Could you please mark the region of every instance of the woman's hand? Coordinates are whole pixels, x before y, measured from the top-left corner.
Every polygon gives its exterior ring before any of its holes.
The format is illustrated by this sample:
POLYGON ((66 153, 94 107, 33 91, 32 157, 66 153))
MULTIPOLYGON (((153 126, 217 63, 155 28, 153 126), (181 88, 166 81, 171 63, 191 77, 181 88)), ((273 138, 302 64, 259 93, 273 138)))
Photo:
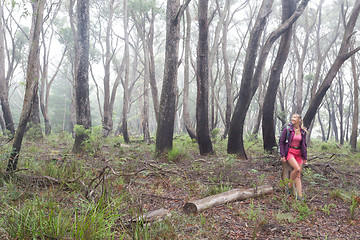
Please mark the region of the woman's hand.
POLYGON ((286 162, 286 158, 285 157, 281 157, 281 161, 284 162, 286 162))
POLYGON ((307 164, 307 160, 303 159, 303 164, 306 165, 307 164))

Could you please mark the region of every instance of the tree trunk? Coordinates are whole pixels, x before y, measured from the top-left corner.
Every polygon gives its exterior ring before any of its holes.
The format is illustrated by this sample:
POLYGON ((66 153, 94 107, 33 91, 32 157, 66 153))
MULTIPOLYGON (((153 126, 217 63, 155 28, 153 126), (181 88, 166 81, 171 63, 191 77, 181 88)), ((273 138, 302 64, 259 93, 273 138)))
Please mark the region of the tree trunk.
POLYGON ((355 53, 360 50, 360 47, 357 48, 349 52, 348 51, 349 46, 355 25, 356 25, 357 20, 360 10, 360 1, 356 1, 350 17, 347 23, 345 28, 345 32, 343 38, 338 54, 335 60, 327 73, 325 78, 323 82, 309 103, 309 107, 303 119, 303 122, 306 127, 309 127, 327 91, 330 87, 332 82, 343 63, 350 57, 355 53))
POLYGON ((34 16, 32 24, 34 26, 31 38, 27 69, 26 78, 26 87, 23 106, 19 121, 18 127, 15 133, 12 149, 8 162, 7 171, 15 171, 17 168, 18 158, 21 148, 23 137, 25 133, 26 126, 30 118, 32 107, 37 90, 36 90, 38 78, 37 80, 36 75, 39 59, 39 52, 40 54, 39 43, 40 33, 42 26, 43 13, 44 9, 45 1, 43 0, 39 0, 32 3, 36 6, 34 9, 34 16))
MULTIPOLYGON (((48 102, 48 101, 45 100, 48 99, 49 94, 48 77, 48 60, 46 52, 46 45, 44 41, 43 44, 44 53, 43 60, 43 67, 41 75, 41 82, 40 91, 39 96, 40 94, 40 106, 41 112, 43 116, 45 128, 45 135, 49 135, 51 132, 51 126, 48 114, 48 108, 46 107, 48 102)), ((43 30, 42 32, 43 40, 45 36, 44 31, 43 30)))
POLYGON ((190 73, 190 60, 191 48, 190 44, 191 36, 191 16, 189 8, 187 8, 186 11, 186 32, 185 45, 184 76, 183 102, 183 118, 185 127, 191 139, 196 139, 196 133, 191 122, 190 118, 188 101, 189 99, 189 95, 190 73))
POLYGON ((258 112, 257 114, 255 123, 253 127, 251 135, 252 134, 257 140, 259 129, 260 131, 260 127, 262 120, 263 111, 264 99, 264 89, 267 84, 269 77, 267 77, 267 81, 262 83, 259 87, 258 94, 258 112))
POLYGON ((226 4, 225 5, 227 14, 227 18, 224 22, 223 30, 222 45, 222 49, 224 65, 224 76, 226 92, 226 100, 225 121, 225 130, 223 135, 222 138, 225 139, 227 135, 229 130, 233 105, 232 86, 230 76, 230 70, 228 57, 227 52, 227 36, 228 28, 230 21, 230 0, 226 0, 226 4))
POLYGON ((197 123, 196 132, 200 153, 202 155, 212 153, 213 151, 212 145, 209 133, 208 116, 209 89, 209 72, 208 65, 209 67, 208 56, 208 22, 207 18, 208 4, 208 0, 199 0, 198 15, 199 29, 199 33, 197 51, 197 72, 196 76, 197 82, 197 92, 196 113, 196 117, 197 123))
MULTIPOLYGON (((263 114, 262 121, 263 138, 264 144, 264 150, 272 152, 277 145, 275 134, 275 120, 274 116, 275 108, 276 94, 278 87, 280 83, 280 77, 290 49, 292 32, 291 26, 281 37, 280 43, 277 55, 271 70, 269 81, 268 88, 265 95, 264 102, 262 110, 263 114)), ((282 20, 283 22, 291 16, 295 10, 296 6, 296 2, 293 0, 282 0, 282 20)))
POLYGON ((318 116, 318 120, 320 125, 322 136, 322 141, 325 142, 326 140, 324 127, 321 119, 320 116, 319 111, 317 115, 318 116))
POLYGON ((114 11, 114 0, 109 1, 109 9, 107 25, 106 30, 105 45, 105 55, 104 76, 104 80, 103 78, 104 86, 104 92, 103 115, 103 122, 102 120, 103 128, 103 137, 108 137, 110 134, 113 128, 113 122, 112 113, 110 105, 110 69, 112 56, 111 55, 111 39, 112 27, 114 11))
POLYGON ((73 137, 75 137, 74 128, 76 124, 76 93, 74 84, 71 85, 73 85, 71 95, 71 102, 69 107, 70 115, 70 129, 73 137))
POLYGON ((73 137, 75 137, 74 128, 76 124, 76 86, 75 81, 77 70, 78 61, 79 57, 78 56, 79 52, 78 47, 79 49, 79 43, 76 41, 77 37, 77 32, 76 25, 74 17, 75 16, 74 11, 73 13, 75 2, 78 0, 70 0, 69 7, 68 15, 69 15, 70 24, 74 40, 74 46, 73 53, 74 51, 72 74, 73 72, 73 81, 71 82, 72 86, 71 98, 70 111, 70 127, 72 134, 73 137))
POLYGON ((159 119, 159 101, 158 90, 156 81, 155 66, 154 52, 153 48, 154 32, 154 28, 155 16, 154 9, 152 9, 152 17, 150 21, 149 32, 147 40, 149 59, 149 70, 150 84, 152 96, 155 115, 156 123, 158 123, 159 119))
MULTIPOLYGON (((122 83, 124 91, 123 96, 122 120, 122 131, 125 143, 130 143, 129 135, 128 133, 127 120, 129 101, 129 71, 130 67, 129 44, 128 21, 128 1, 124 0, 124 32, 125 46, 124 59, 125 63, 124 76, 124 80, 122 83)), ((136 57, 135 57, 134 61, 138 58, 136 57)))
POLYGON ((351 99, 348 107, 347 113, 345 118, 346 120, 345 133, 344 132, 345 137, 345 141, 348 142, 349 142, 349 137, 350 123, 350 119, 353 114, 353 99, 351 99))
POLYGON ((309 0, 303 0, 299 5, 297 9, 291 17, 269 35, 264 46, 262 48, 254 74, 256 56, 259 45, 259 41, 267 21, 268 15, 271 10, 273 1, 269 0, 268 1, 264 1, 260 9, 259 14, 251 34, 250 35, 249 43, 246 55, 244 66, 239 97, 235 108, 231 122, 228 143, 227 149, 228 153, 232 153, 237 154, 240 159, 247 159, 243 143, 243 127, 245 120, 246 114, 250 105, 251 100, 256 91, 259 84, 263 69, 271 47, 276 40, 297 20, 304 10, 309 0))
POLYGON ((343 97, 344 99, 343 86, 344 88, 342 81, 341 82, 342 75, 341 73, 341 76, 338 76, 339 92, 339 101, 338 106, 339 110, 340 126, 340 145, 343 145, 344 143, 344 110, 343 97))
POLYGON ((0 113, 0 123, 1 129, 4 135, 6 134, 6 130, 5 121, 4 122, 2 111, 0 113))
MULTIPOLYGON (((298 40, 296 34, 294 34, 294 47, 298 64, 296 83, 296 102, 294 106, 295 108, 293 112, 294 113, 302 114, 303 91, 304 73, 304 63, 306 55, 308 51, 308 47, 310 34, 310 29, 308 21, 308 16, 305 16, 305 38, 300 45, 302 51, 300 55, 298 48, 296 44, 297 40, 298 40)), ((307 15, 307 11, 306 14, 307 15)))
POLYGON ((259 11, 255 24, 251 32, 248 46, 247 48, 243 71, 241 84, 240 93, 232 118, 230 126, 227 150, 228 154, 238 154, 240 158, 245 159, 247 158, 244 148, 243 143, 243 127, 246 114, 250 101, 251 96, 250 93, 251 83, 253 75, 260 39, 267 21, 268 16, 273 4, 273 0, 264 0, 259 11))
MULTIPOLYGON (((38 86, 39 80, 36 80, 37 83, 35 87, 35 95, 33 101, 32 108, 30 116, 30 121, 28 126, 29 130, 31 127, 32 131, 27 133, 28 136, 34 139, 38 139, 38 140, 43 138, 42 130, 40 120, 40 105, 38 93, 38 86), (30 136, 29 135, 29 134, 33 134, 30 136)), ((37 73, 37 78, 35 79, 39 79, 39 64, 38 62, 37 73)))
POLYGON ((328 99, 326 99, 326 108, 328 112, 328 131, 326 139, 326 141, 328 141, 330 137, 331 129, 331 111, 330 102, 329 104, 328 99))
POLYGON ((333 128, 333 130, 335 137, 335 141, 338 142, 339 142, 338 129, 336 121, 335 105, 334 101, 335 101, 333 94, 332 90, 331 92, 330 90, 330 95, 331 111, 331 120, 333 128))
POLYGON ((182 8, 180 8, 180 0, 167 0, 166 19, 166 31, 165 62, 163 82, 159 111, 159 120, 156 135, 156 152, 160 154, 172 149, 173 144, 174 123, 176 107, 176 92, 178 65, 178 57, 180 34, 180 19, 188 3, 182 8))
POLYGON ((45 135, 50 135, 51 133, 51 126, 49 116, 48 114, 49 104, 50 88, 52 84, 60 70, 60 66, 61 67, 67 51, 67 47, 66 47, 63 52, 61 59, 54 74, 53 75, 50 81, 47 80, 48 76, 47 71, 47 66, 46 69, 46 75, 45 73, 46 78, 44 82, 45 82, 45 87, 46 87, 44 99, 42 98, 44 101, 42 104, 40 101, 40 105, 42 113, 44 118, 45 128, 45 135))
MULTIPOLYGON (((40 103, 38 94, 39 82, 41 82, 41 78, 44 76, 40 76, 40 52, 39 55, 36 59, 36 63, 33 63, 36 65, 34 69, 35 84, 36 84, 34 92, 35 94, 33 100, 32 106, 28 128, 29 130, 31 127, 31 131, 27 133, 28 136, 34 139, 42 139, 43 137, 40 121, 40 103), (32 136, 28 135, 32 134, 32 136)), ((33 35, 35 30, 35 25, 31 25, 30 35, 33 35)), ((33 8, 33 12, 36 12, 37 5, 34 1, 33 8)), ((33 18, 32 22, 36 22, 36 14, 31 17, 33 18)), ((38 46, 40 49, 40 35, 39 38, 39 46, 38 46)), ((41 29, 42 29, 42 23, 41 25, 41 29)), ((41 30, 40 31, 39 35, 40 33, 41 35, 41 30)))
MULTIPOLYGON (((76 73, 75 80, 76 102, 76 121, 77 125, 81 125, 86 129, 90 129, 91 125, 90 103, 89 98, 89 2, 82 0, 78 0, 77 5, 77 35, 76 39, 78 46, 78 55, 76 73)), ((75 140, 73 150, 76 154, 84 151, 82 144, 89 136, 85 133, 79 134, 75 133, 75 140)))
MULTIPOLYGON (((150 144, 150 140, 149 123, 149 65, 148 56, 145 56, 145 62, 144 60, 145 66, 144 82, 143 103, 144 103, 142 107, 143 107, 143 112, 142 110, 143 116, 142 128, 143 130, 143 141, 148 144, 150 144)), ((145 46, 144 49, 144 54, 148 54, 148 53, 145 46)))
POLYGON ((2 1, 0 3, 0 98, 2 110, 2 114, 6 130, 7 130, 6 134, 10 136, 13 136, 15 132, 15 129, 11 111, 10 109, 8 97, 9 88, 7 80, 5 74, 5 46, 3 19, 3 6, 6 2, 2 1))
POLYGON ((359 82, 358 84, 359 79, 356 68, 356 65, 355 56, 351 56, 351 67, 353 76, 354 86, 353 100, 354 108, 352 122, 352 128, 350 140, 351 149, 356 151, 357 145, 358 128, 359 110, 359 82))

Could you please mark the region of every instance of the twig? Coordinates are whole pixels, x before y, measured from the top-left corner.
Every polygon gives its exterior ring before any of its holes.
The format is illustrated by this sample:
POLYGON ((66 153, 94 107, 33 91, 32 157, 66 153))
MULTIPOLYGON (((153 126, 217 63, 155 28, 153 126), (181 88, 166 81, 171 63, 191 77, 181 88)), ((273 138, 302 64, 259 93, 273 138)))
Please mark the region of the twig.
POLYGON ((314 160, 317 159, 331 159, 335 156, 338 155, 334 153, 334 155, 333 153, 330 157, 324 156, 326 157, 315 156, 311 158, 308 159, 308 161, 314 160))
POLYGON ((103 187, 102 192, 102 194, 105 187, 105 183, 106 175, 110 173, 111 173, 116 176, 123 176, 127 177, 134 176, 145 170, 147 170, 147 168, 143 168, 137 171, 137 172, 125 174, 123 173, 117 173, 111 166, 107 165, 99 172, 98 176, 91 180, 87 187, 86 193, 85 195, 86 199, 90 201, 92 200, 92 196, 94 193, 97 187, 100 186, 101 183, 103 187), (93 183, 98 180, 97 184, 92 188, 93 183))
POLYGON ((195 162, 193 163, 198 162, 203 162, 207 164, 211 164, 209 162, 204 159, 198 159, 193 161, 195 162))

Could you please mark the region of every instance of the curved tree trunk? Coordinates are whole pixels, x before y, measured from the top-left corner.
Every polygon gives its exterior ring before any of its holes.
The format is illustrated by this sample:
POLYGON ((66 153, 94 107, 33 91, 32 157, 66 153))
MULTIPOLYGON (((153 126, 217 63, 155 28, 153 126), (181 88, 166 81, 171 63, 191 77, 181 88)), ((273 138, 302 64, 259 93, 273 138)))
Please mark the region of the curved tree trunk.
POLYGON ((212 145, 209 133, 208 114, 209 88, 209 78, 208 45, 208 22, 207 18, 208 6, 208 0, 199 0, 198 14, 199 30, 199 34, 197 50, 197 73, 196 77, 197 81, 197 95, 196 114, 197 124, 196 131, 199 148, 201 155, 212 153, 213 151, 212 145))
MULTIPOLYGON (((281 37, 280 43, 276 58, 273 65, 271 69, 271 74, 269 80, 268 88, 265 95, 264 102, 262 110, 263 114, 262 122, 263 138, 264 150, 272 152, 273 148, 277 146, 277 143, 275 135, 275 129, 274 114, 275 108, 276 94, 280 81, 280 76, 288 56, 291 43, 292 29, 293 28, 289 28, 281 37)), ((283 22, 291 16, 295 10, 296 6, 296 2, 293 0, 282 0, 282 18, 283 22)))
POLYGON ((185 127, 191 139, 196 139, 196 133, 191 122, 190 118, 188 101, 189 97, 190 72, 190 60, 191 48, 190 44, 191 36, 191 16, 189 8, 187 8, 186 11, 186 32, 185 45, 184 76, 183 102, 183 118, 185 127))
MULTIPOLYGON (((89 1, 78 0, 77 5, 77 35, 76 39, 78 46, 78 55, 76 73, 75 81, 76 101, 76 116, 77 124, 82 126, 86 129, 90 129, 91 125, 90 103, 89 98, 89 1)), ((75 140, 73 150, 75 153, 79 153, 83 151, 83 147, 82 144, 88 137, 86 133, 76 134, 75 132, 75 140)))
POLYGON ((309 107, 303 119, 303 122, 306 127, 309 127, 314 118, 319 107, 327 91, 331 87, 332 82, 343 63, 350 57, 355 53, 360 50, 360 47, 358 47, 352 51, 348 52, 349 47, 354 28, 355 27, 360 10, 360 1, 356 1, 350 17, 347 23, 345 28, 345 32, 343 38, 338 54, 334 62, 329 70, 326 75, 323 82, 320 86, 316 93, 311 100, 309 104, 309 107))
POLYGON ((16 130, 13 142, 12 151, 9 158, 7 169, 7 171, 13 171, 17 169, 18 158, 21 148, 23 137, 25 133, 26 126, 30 118, 32 107, 37 90, 37 83, 38 79, 36 77, 40 51, 39 47, 39 43, 40 33, 42 27, 42 23, 45 0, 38 0, 33 3, 35 7, 34 10, 34 16, 32 25, 34 26, 32 33, 29 53, 26 77, 26 87, 23 106, 17 130, 16 130))
MULTIPOLYGON (((36 59, 36 65, 34 69, 35 69, 34 78, 35 76, 35 95, 33 99, 32 107, 30 117, 29 123, 27 127, 27 130, 31 128, 32 129, 28 134, 28 135, 32 134, 32 135, 28 137, 32 137, 34 139, 42 139, 43 137, 40 121, 40 102, 38 92, 39 86, 39 82, 43 81, 39 78, 44 76, 40 76, 40 52, 39 55, 36 59)), ((35 30, 35 26, 33 24, 30 31, 30 35, 34 35, 33 31, 35 30)), ((36 10, 36 6, 37 8, 36 2, 34 5, 33 3, 34 13, 36 10)), ((35 22, 36 17, 37 16, 33 15, 33 20, 31 21, 35 22)), ((39 43, 39 49, 40 47, 40 41, 39 43)), ((39 37, 39 42, 40 40, 40 35, 39 37)))
POLYGON ((251 34, 245 60, 243 73, 239 97, 233 115, 231 122, 228 143, 228 153, 232 153, 237 154, 239 158, 243 159, 247 158, 243 144, 243 127, 245 120, 246 114, 250 105, 251 100, 258 87, 264 66, 271 47, 278 38, 297 20, 304 10, 310 0, 303 0, 299 5, 293 15, 269 35, 264 46, 262 47, 256 68, 255 73, 253 73, 255 68, 255 61, 259 44, 260 38, 266 24, 269 12, 271 11, 273 1, 269 0, 270 1, 264 1, 260 9, 259 14, 251 34))
POLYGON ((247 110, 250 104, 251 95, 250 92, 251 87, 251 83, 253 76, 255 64, 256 59, 261 36, 265 27, 268 17, 270 11, 271 11, 273 0, 264 0, 258 14, 258 16, 251 32, 246 54, 244 65, 240 91, 239 97, 236 105, 234 111, 230 125, 228 142, 227 149, 228 154, 238 154, 240 158, 245 159, 247 158, 243 144, 243 126, 245 119, 247 110))

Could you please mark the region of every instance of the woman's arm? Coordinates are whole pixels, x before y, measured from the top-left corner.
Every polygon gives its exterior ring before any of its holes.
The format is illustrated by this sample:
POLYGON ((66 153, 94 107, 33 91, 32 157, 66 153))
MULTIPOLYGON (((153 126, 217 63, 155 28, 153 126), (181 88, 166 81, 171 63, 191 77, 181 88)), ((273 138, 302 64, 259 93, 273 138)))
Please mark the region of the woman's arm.
POLYGON ((285 143, 287 136, 287 130, 285 127, 281 133, 281 135, 279 141, 280 153, 281 157, 285 157, 285 143))

